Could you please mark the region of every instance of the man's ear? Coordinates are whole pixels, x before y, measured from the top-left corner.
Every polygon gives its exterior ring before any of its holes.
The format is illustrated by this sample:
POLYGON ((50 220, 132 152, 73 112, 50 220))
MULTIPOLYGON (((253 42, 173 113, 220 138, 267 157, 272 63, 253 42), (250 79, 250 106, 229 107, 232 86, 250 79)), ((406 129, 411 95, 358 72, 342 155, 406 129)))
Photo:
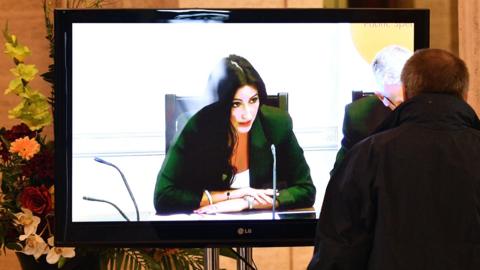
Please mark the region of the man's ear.
POLYGON ((462 97, 465 102, 466 100, 467 102, 468 96, 468 89, 464 91, 463 90, 462 97))
POLYGON ((404 85, 405 84, 401 84, 401 88, 403 96, 403 100, 405 101, 409 99, 406 89, 404 85))

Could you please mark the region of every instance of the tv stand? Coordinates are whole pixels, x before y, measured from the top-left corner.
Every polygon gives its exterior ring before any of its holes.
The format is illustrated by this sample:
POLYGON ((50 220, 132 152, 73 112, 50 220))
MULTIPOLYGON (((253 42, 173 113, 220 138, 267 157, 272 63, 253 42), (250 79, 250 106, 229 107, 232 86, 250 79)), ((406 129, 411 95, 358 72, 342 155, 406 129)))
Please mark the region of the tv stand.
MULTIPOLYGON (((205 248, 204 259, 204 270, 219 270, 219 258, 220 252, 219 248, 205 248)), ((238 254, 243 257, 245 261, 237 257, 237 270, 250 270, 248 264, 253 265, 252 248, 248 247, 238 247, 237 250, 238 254)))
POLYGON ((204 257, 204 269, 207 270, 219 270, 219 248, 205 248, 204 257))
POLYGON ((237 258, 237 270, 254 270, 248 266, 252 266, 253 262, 252 249, 251 247, 238 247, 237 250, 238 254, 245 259, 245 261, 240 259, 241 258, 237 258))

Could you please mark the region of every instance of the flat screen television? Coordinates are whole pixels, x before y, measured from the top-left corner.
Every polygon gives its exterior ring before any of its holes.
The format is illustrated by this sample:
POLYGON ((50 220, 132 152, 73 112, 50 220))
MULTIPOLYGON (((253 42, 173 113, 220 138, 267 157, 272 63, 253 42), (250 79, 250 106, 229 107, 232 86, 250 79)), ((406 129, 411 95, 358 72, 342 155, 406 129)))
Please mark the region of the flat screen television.
MULTIPOLYGON (((323 196, 342 136, 342 123, 345 104, 352 102, 352 91, 374 92, 377 88, 371 67, 373 56, 385 46, 399 45, 412 51, 429 46, 429 10, 412 9, 178 9, 166 10, 144 9, 55 10, 55 67, 56 75, 54 105, 56 156, 56 239, 59 245, 104 245, 182 246, 283 246, 312 245, 323 196), (187 153, 201 148, 205 153, 175 169, 177 174, 190 173, 188 181, 169 182, 177 188, 186 188, 191 183, 195 186, 194 199, 182 194, 154 203, 157 179, 168 152, 180 149, 176 145, 187 127, 196 111, 216 102, 216 98, 207 95, 213 72, 220 61, 230 55, 241 56, 249 61, 263 80, 267 94, 291 117, 292 129, 290 135, 297 147, 297 155, 304 159, 303 171, 310 175, 316 193, 310 189, 309 201, 288 207, 281 207, 294 192, 285 195, 282 174, 298 170, 297 164, 272 158, 284 150, 281 145, 265 155, 268 165, 262 188, 281 203, 262 210, 248 210, 259 198, 244 197, 243 211, 234 212, 196 211, 201 202, 216 203, 213 194, 216 188, 206 192, 199 183, 202 178, 201 173, 219 165, 205 145, 216 145, 215 136, 193 140, 187 153), (172 107, 185 98, 205 102, 186 115, 183 124, 177 118, 171 125, 172 107), (193 200, 193 206, 181 208, 176 199, 193 200), (172 211, 162 212, 166 204, 174 207, 172 211)), ((240 186, 253 187, 254 159, 261 160, 264 154, 248 148, 247 176, 240 186)), ((229 181, 220 200, 230 200, 234 193, 229 181)), ((278 125, 272 125, 272 134, 289 125, 283 117, 278 125)), ((202 122, 204 127, 216 121, 213 113, 212 120, 202 122)), ((220 181, 236 178, 223 174, 220 181)))

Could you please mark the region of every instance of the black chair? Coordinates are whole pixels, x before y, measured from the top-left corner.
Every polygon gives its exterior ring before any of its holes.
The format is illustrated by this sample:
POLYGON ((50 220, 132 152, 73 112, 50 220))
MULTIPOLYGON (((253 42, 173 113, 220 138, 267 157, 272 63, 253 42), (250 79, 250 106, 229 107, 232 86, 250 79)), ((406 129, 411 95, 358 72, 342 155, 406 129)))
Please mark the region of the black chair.
POLYGON ((364 97, 374 95, 376 94, 373 92, 369 92, 358 90, 353 90, 352 93, 352 102, 364 97))
MULTIPOLYGON (((165 151, 166 153, 176 137, 183 128, 189 118, 205 106, 209 104, 208 100, 202 97, 186 96, 178 96, 174 94, 166 94, 165 97, 165 151)), ((265 104, 279 108, 288 112, 288 93, 282 92, 275 95, 268 95, 265 104)))

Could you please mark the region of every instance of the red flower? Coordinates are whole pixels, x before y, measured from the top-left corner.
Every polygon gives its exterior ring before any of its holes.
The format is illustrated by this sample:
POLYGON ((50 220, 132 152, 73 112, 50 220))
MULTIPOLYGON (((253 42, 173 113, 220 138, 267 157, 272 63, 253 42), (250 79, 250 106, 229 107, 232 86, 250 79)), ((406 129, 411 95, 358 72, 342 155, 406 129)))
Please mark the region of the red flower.
POLYGON ((34 138, 36 136, 37 132, 30 130, 28 126, 26 124, 22 123, 21 124, 13 126, 11 129, 6 131, 4 135, 4 138, 9 141, 12 142, 19 138, 21 138, 27 136, 30 138, 34 138))
POLYGON ((22 175, 29 179, 33 185, 45 184, 47 188, 54 184, 54 147, 53 143, 49 143, 43 147, 42 147, 41 151, 26 163, 22 168, 22 175))
POLYGON ((29 186, 24 189, 20 196, 20 202, 22 206, 30 210, 34 213, 39 214, 45 214, 49 213, 52 209, 52 201, 51 196, 47 188, 43 185, 39 187, 35 187, 29 186))

